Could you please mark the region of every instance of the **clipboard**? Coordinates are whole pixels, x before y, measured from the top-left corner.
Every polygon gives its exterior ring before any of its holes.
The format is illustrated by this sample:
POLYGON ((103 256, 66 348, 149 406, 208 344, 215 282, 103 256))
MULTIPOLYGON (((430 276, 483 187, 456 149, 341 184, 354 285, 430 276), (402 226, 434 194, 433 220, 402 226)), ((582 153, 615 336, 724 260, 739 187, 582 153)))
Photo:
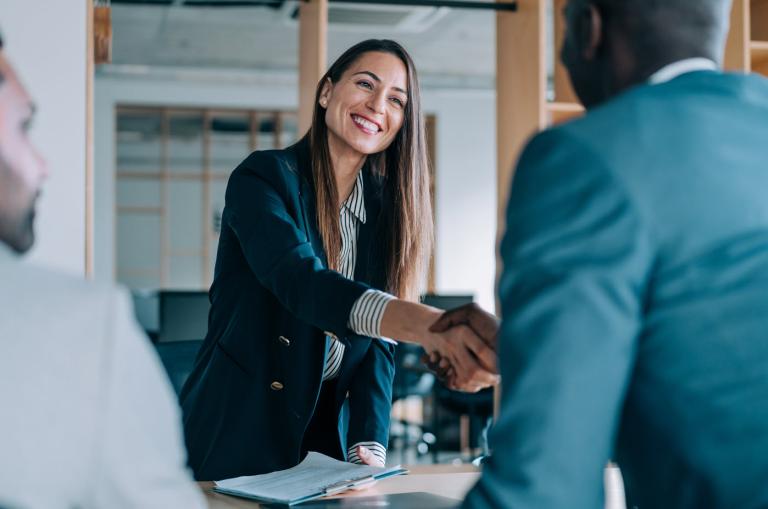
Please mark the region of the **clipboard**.
POLYGON ((350 489, 361 487, 381 479, 408 472, 399 466, 388 468, 357 465, 337 460, 316 452, 310 452, 300 464, 292 468, 267 474, 239 477, 215 482, 214 491, 225 494, 258 501, 264 503, 290 506, 327 496, 337 494, 350 489))

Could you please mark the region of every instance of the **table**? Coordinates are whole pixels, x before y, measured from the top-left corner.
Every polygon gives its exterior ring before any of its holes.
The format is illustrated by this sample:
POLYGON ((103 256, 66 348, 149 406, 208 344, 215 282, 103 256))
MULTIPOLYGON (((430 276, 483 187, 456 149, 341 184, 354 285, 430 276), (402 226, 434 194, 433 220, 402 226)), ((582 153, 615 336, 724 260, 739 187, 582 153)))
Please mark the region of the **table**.
MULTIPOLYGON (((381 480, 375 485, 363 491, 351 491, 332 498, 349 498, 401 493, 424 492, 451 498, 462 499, 478 479, 480 474, 478 469, 471 465, 418 465, 406 467, 410 473, 381 480)), ((213 482, 202 482, 198 484, 204 492, 208 503, 211 509, 254 509, 260 506, 256 502, 212 492, 213 482)))

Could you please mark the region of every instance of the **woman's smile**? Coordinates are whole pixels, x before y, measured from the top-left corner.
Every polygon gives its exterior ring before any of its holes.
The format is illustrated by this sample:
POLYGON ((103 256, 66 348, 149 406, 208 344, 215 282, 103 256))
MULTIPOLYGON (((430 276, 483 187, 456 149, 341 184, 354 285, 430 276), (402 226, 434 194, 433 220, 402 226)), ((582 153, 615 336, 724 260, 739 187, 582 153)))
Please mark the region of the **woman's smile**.
POLYGON ((352 121, 360 130, 369 135, 375 135, 382 131, 381 125, 368 118, 361 115, 355 114, 351 114, 352 121))

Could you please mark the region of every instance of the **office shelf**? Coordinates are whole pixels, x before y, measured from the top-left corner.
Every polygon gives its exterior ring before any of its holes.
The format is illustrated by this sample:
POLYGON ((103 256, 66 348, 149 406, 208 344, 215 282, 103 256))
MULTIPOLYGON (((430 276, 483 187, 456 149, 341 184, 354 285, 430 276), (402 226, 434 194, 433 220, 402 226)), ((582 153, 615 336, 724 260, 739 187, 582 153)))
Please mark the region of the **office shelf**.
POLYGON ((581 104, 573 102, 549 102, 547 106, 548 119, 551 124, 557 124, 571 119, 580 116, 584 113, 584 109, 581 104))

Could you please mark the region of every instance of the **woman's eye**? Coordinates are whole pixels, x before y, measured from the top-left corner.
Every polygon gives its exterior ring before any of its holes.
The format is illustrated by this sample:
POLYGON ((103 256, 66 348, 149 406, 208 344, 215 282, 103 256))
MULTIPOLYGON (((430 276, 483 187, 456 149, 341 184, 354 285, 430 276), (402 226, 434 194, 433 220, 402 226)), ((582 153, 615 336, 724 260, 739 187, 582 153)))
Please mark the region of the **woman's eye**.
POLYGON ((371 84, 369 82, 365 81, 358 81, 358 85, 368 89, 372 89, 373 88, 371 84))
POLYGON ((403 107, 404 105, 403 101, 400 99, 396 97, 392 97, 394 98, 391 98, 391 101, 398 105, 399 107, 403 107))

